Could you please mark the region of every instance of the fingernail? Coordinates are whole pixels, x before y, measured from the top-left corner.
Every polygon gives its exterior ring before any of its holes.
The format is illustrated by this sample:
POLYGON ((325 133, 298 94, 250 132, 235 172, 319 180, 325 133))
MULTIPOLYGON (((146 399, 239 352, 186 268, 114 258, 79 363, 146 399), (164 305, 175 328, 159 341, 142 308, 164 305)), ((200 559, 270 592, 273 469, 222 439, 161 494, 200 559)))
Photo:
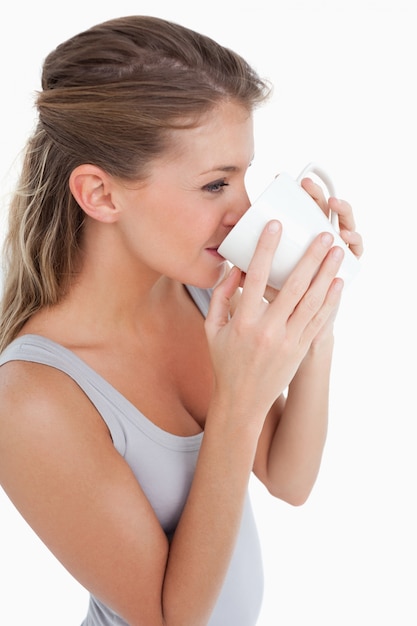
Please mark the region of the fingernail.
POLYGON ((325 247, 330 247, 330 244, 331 246, 333 239, 333 235, 332 237, 331 233, 326 232, 324 233, 323 233, 321 238, 322 242, 325 247))
POLYGON ((344 253, 342 249, 338 247, 335 247, 331 252, 333 256, 334 259, 338 261, 339 260, 343 257, 344 253))
POLYGON ((276 221, 278 220, 274 220, 268 223, 268 231, 271 233, 276 233, 279 231, 280 227, 280 222, 276 221))

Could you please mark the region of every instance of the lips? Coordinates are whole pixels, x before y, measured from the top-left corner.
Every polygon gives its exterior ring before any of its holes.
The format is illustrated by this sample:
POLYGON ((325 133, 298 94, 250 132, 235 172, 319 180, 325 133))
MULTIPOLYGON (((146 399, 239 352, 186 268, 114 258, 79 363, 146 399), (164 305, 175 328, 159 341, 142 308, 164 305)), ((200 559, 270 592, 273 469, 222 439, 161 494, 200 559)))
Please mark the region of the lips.
POLYGON ((217 247, 209 247, 205 249, 211 254, 223 259, 224 257, 221 256, 218 252, 218 247, 220 246, 215 246, 217 247))

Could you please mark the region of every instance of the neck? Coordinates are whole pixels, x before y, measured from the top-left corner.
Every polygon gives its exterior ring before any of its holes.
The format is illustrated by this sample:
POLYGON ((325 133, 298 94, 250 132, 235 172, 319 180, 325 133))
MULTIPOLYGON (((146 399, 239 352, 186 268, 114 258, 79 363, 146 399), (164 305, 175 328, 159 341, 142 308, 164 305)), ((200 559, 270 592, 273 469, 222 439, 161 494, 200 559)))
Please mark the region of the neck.
POLYGON ((159 274, 140 262, 137 258, 133 259, 112 236, 111 229, 102 229, 105 235, 84 241, 80 261, 80 270, 74 278, 66 296, 61 303, 39 313, 28 324, 24 332, 38 332, 52 338, 71 333, 76 342, 87 343, 94 337, 101 341, 106 341, 108 337, 113 340, 118 336, 128 337, 138 333, 142 329, 162 322, 178 304, 184 301, 184 288, 182 284, 159 274))

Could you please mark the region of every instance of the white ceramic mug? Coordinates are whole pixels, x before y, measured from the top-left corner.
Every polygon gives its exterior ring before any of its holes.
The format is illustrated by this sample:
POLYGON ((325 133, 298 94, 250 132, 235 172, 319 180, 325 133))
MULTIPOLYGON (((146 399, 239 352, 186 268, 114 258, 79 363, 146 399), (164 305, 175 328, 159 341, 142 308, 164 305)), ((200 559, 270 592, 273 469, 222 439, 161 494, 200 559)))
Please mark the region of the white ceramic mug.
POLYGON ((338 216, 334 213, 328 218, 313 199, 300 185, 302 179, 310 172, 316 175, 325 186, 330 196, 335 196, 335 191, 331 180, 325 171, 314 163, 309 163, 295 180, 285 172, 278 175, 241 218, 226 237, 218 249, 219 254, 243 271, 247 271, 261 233, 267 222, 276 218, 282 223, 282 232, 280 241, 272 263, 268 284, 277 289, 281 289, 286 280, 316 236, 325 231, 332 233, 334 240, 333 244, 341 247, 345 253, 338 275, 347 285, 359 270, 360 263, 339 235, 338 216))

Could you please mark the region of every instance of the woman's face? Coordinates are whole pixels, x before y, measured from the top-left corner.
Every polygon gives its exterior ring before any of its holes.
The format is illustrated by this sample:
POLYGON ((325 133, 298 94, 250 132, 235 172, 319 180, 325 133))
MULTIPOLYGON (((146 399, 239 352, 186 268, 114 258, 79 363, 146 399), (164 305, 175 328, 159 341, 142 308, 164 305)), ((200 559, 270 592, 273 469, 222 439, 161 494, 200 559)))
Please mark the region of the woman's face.
POLYGON ((205 288, 212 287, 223 274, 225 261, 216 251, 229 231, 250 205, 243 180, 253 157, 254 149, 252 116, 241 106, 231 102, 225 102, 208 114, 197 128, 174 131, 172 147, 163 157, 156 160, 151 167, 149 178, 136 189, 123 187, 120 196, 122 209, 119 222, 124 242, 135 258, 152 270, 179 281, 205 288))

